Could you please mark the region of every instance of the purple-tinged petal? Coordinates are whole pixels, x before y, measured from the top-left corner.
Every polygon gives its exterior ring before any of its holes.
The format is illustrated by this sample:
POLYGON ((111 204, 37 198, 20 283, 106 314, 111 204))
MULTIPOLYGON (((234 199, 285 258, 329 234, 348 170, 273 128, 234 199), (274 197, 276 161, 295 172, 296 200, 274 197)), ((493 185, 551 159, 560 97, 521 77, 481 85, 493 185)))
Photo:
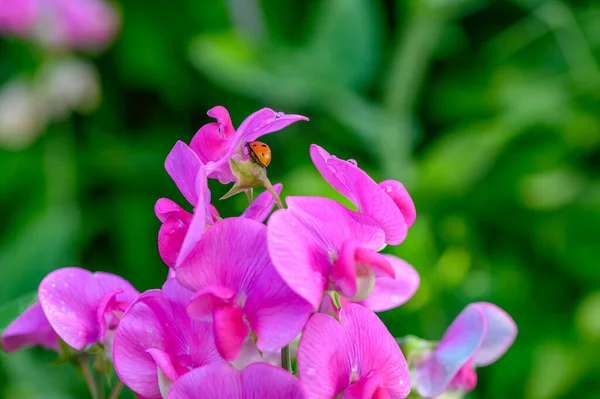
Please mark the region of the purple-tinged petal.
POLYGON ((219 399, 223 398, 232 399, 268 399, 272 398, 303 399, 304 395, 298 381, 288 372, 280 368, 263 363, 253 363, 240 372, 230 366, 222 364, 205 366, 192 371, 181 378, 174 384, 167 399, 219 399))
POLYGON ((123 289, 122 293, 117 294, 117 301, 131 302, 139 294, 127 281, 118 276, 106 273, 93 273, 79 268, 72 267, 56 270, 47 275, 40 284, 38 292, 41 305, 49 322, 60 337, 69 345, 78 350, 82 350, 85 345, 95 343, 99 338, 100 328, 97 315, 97 309, 104 295, 108 292, 118 289, 123 289))
POLYGON ((352 383, 361 382, 368 383, 368 379, 375 375, 382 379, 379 386, 395 398, 404 398, 410 393, 410 376, 407 364, 399 347, 382 322, 372 311, 360 305, 348 304, 341 309, 339 322, 329 316, 322 314, 315 314, 306 325, 298 349, 298 369, 301 383, 305 390, 307 398, 331 398, 345 391, 352 383))
POLYGON ((235 299, 231 302, 242 306, 244 315, 252 330, 257 336, 258 350, 270 352, 275 351, 288 343, 298 335, 311 311, 311 307, 288 287, 274 269, 267 250, 267 228, 261 223, 250 219, 238 217, 225 219, 216 223, 207 230, 203 238, 185 261, 177 270, 177 279, 185 286, 196 291, 207 287, 216 286, 226 287, 236 292, 235 299))
POLYGON ((217 161, 223 157, 227 152, 229 147, 229 138, 233 136, 235 132, 231 122, 229 114, 225 108, 221 106, 217 106, 208 111, 208 115, 218 120, 217 122, 207 124, 200 128, 193 138, 190 144, 190 148, 197 154, 201 161, 205 164, 212 161, 217 161))
POLYGON ((213 312, 213 323, 215 339, 215 343, 219 352, 224 359, 231 362, 237 358, 244 342, 250 331, 243 319, 243 312, 241 308, 237 306, 217 306, 213 312))
POLYGON ((192 298, 187 308, 187 311, 190 316, 197 320, 211 322, 213 319, 213 311, 216 306, 229 303, 235 296, 236 292, 229 288, 221 286, 208 286, 197 291, 192 298))
POLYGON ((378 184, 386 194, 390 196, 402 214, 408 227, 411 227, 416 219, 416 209, 413 201, 403 184, 394 180, 385 180, 378 184))
MULTIPOLYGON (((264 222, 267 218, 271 212, 274 206, 275 201, 271 193, 267 191, 262 192, 252 203, 240 216, 256 220, 260 222, 264 222)), ((279 196, 282 189, 282 184, 278 183, 272 186, 279 196)))
POLYGON ((420 278, 416 270, 410 265, 404 261, 392 255, 383 255, 388 261, 395 271, 395 278, 387 276, 378 276, 375 281, 375 286, 368 298, 358 303, 367 307, 376 312, 392 309, 401 305, 408 301, 414 294, 418 288, 420 283, 420 278))
POLYGON ((186 307, 194 293, 180 286, 176 279, 169 279, 163 286, 162 290, 146 291, 128 308, 118 326, 114 341, 113 358, 116 372, 124 383, 138 394, 148 398, 161 398, 158 369, 160 365, 163 375, 167 371, 168 359, 173 365, 173 369, 179 373, 214 362, 223 362, 215 347, 211 324, 192 320, 187 316, 186 307), (149 353, 147 349, 158 349, 164 352, 165 356, 159 357, 157 352, 149 353))
POLYGON ((303 391, 297 379, 290 373, 278 367, 263 363, 254 363, 245 368, 241 373, 241 377, 243 394, 243 399, 259 399, 274 398, 301 399, 305 398, 303 391))
POLYGON ((485 314, 476 306, 467 306, 452 323, 445 333, 442 339, 433 353, 426 357, 421 364, 416 365, 414 373, 415 384, 420 395, 426 398, 434 398, 443 393, 458 372, 473 356, 483 341, 486 331, 485 314))
POLYGON ((516 324, 509 314, 502 309, 495 305, 490 303, 480 302, 469 306, 477 306, 484 314, 486 322, 486 333, 484 338, 473 359, 474 366, 485 366, 494 362, 505 353, 515 340, 517 333, 517 328, 516 324))
POLYGON ((198 157, 185 143, 178 141, 168 155, 165 162, 165 168, 183 195, 193 207, 198 204, 198 198, 196 190, 196 177, 202 164, 198 157))
POLYGON ((39 302, 36 302, 27 309, 8 326, 4 331, 2 335, 2 349, 7 352, 13 352, 22 348, 26 348, 36 346, 40 346, 54 350, 58 350, 58 336, 48 321, 39 302))

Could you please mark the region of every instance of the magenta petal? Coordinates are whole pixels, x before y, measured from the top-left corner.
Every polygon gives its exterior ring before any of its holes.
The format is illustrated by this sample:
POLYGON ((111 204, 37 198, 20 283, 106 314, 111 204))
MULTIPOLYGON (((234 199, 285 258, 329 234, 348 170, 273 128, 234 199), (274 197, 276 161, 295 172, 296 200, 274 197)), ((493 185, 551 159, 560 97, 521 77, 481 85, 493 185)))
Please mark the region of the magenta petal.
POLYGON ((410 376, 407 364, 397 344, 384 325, 374 313, 365 307, 350 303, 340 310, 340 322, 324 314, 315 314, 306 325, 298 349, 298 369, 301 382, 305 390, 307 398, 331 398, 341 393, 349 387, 352 382, 366 379, 376 374, 381 378, 380 387, 388 391, 393 398, 405 398, 410 392, 410 376))
POLYGON ((196 191, 196 177, 202 164, 195 153, 183 142, 178 141, 168 155, 165 162, 165 168, 181 192, 193 207, 198 204, 198 199, 196 191))
POLYGON ((48 321, 39 302, 36 302, 27 309, 6 328, 2 334, 2 349, 7 352, 13 352, 19 349, 36 346, 41 346, 49 349, 58 350, 58 336, 48 321))
POLYGON ((242 386, 239 372, 230 366, 225 364, 213 364, 196 369, 183 376, 174 383, 166 399, 219 399, 223 398, 232 399, 243 399, 242 386))
POLYGON ((482 343, 473 358, 473 365, 478 366, 485 366, 494 362, 505 353, 515 340, 517 333, 517 327, 513 319, 503 310, 497 306, 490 303, 480 302, 468 306, 477 306, 484 314, 486 321, 486 333, 482 343))
POLYGON ((180 253, 182 245, 188 232, 189 226, 183 220, 172 217, 168 217, 159 229, 158 240, 158 250, 162 259, 168 266, 172 268, 176 267, 178 257, 180 253))
POLYGON ((118 276, 106 273, 93 273, 79 268, 71 267, 57 270, 52 272, 45 277, 40 284, 38 292, 40 302, 45 314, 53 328, 66 343, 76 349, 81 350, 85 345, 95 343, 99 337, 100 327, 97 316, 97 310, 102 298, 106 293, 120 288, 124 293, 118 294, 117 301, 130 302, 139 294, 127 281, 118 276))
POLYGON ((102 296, 97 307, 96 315, 98 324, 100 326, 99 339, 100 343, 104 344, 104 337, 107 331, 110 327, 110 320, 114 319, 114 315, 110 316, 114 310, 120 310, 116 299, 117 295, 122 293, 124 291, 121 289, 117 289, 108 292, 102 296))
POLYGON ((413 201, 402 183, 394 180, 385 180, 378 184, 386 194, 390 196, 402 214, 408 227, 411 227, 416 219, 416 209, 413 201))
POLYGON ((313 162, 319 172, 326 181, 341 194, 353 202, 355 202, 355 196, 345 184, 340 181, 327 164, 327 162, 332 156, 324 149, 318 145, 312 144, 310 147, 310 155, 313 162))
POLYGON ((263 108, 247 117, 241 124, 236 131, 233 144, 235 146, 242 142, 250 142, 255 140, 262 136, 282 129, 298 121, 303 120, 308 121, 308 118, 300 115, 286 114, 280 112, 276 112, 268 108, 263 108))
MULTIPOLYGON (((273 197, 271 193, 267 191, 262 192, 242 214, 241 216, 259 221, 264 222, 271 212, 274 206, 275 202, 273 197)), ((282 184, 278 183, 273 186, 273 188, 279 195, 282 189, 282 184)))
POLYGON ((411 298, 419 287, 420 282, 420 278, 416 270, 410 265, 404 261, 392 255, 381 255, 386 258, 395 271, 395 278, 387 276, 380 276, 375 279, 375 286, 369 297, 360 303, 365 306, 376 312, 392 309, 403 304, 411 298))
POLYGON ((344 399, 361 399, 365 398, 372 399, 378 399, 386 396, 391 398, 385 389, 381 388, 380 386, 383 382, 381 377, 377 374, 373 374, 353 383, 342 393, 341 398, 344 399))
POLYGON ((243 398, 248 399, 287 398, 288 399, 303 399, 305 396, 297 379, 290 373, 278 367, 263 363, 254 363, 245 368, 241 373, 242 388, 244 393, 243 398))
POLYGON ((218 286, 210 286, 201 289, 195 293, 187 308, 188 314, 195 319, 203 321, 212 321, 213 311, 217 305, 229 302, 235 295, 236 292, 226 287, 218 286))
POLYGON ((420 395, 426 398, 434 398, 444 392, 449 384, 464 364, 468 362, 476 352, 484 338, 486 331, 485 314, 476 306, 468 306, 461 312, 446 331, 442 339, 433 353, 421 364, 417 364, 414 372, 415 384, 420 395))
POLYGON ((155 362, 158 368, 170 379, 174 381, 179 377, 179 373, 178 373, 171 357, 168 353, 161 349, 155 348, 150 348, 146 350, 155 362))
POLYGON ((215 339, 215 343, 219 352, 224 359, 228 361, 233 361, 238 357, 244 341, 250 332, 248 326, 244 323, 242 309, 236 306, 217 306, 213 312, 213 322, 215 339))
POLYGON ((332 280, 335 282, 336 290, 338 291, 347 297, 353 297, 357 292, 357 274, 355 261, 356 243, 352 240, 347 240, 342 246, 338 255, 338 258, 334 264, 331 275, 332 280))
POLYGON ((164 223, 168 217, 173 216, 183 219, 183 215, 188 215, 191 220, 191 215, 180 207, 180 206, 173 201, 169 199, 165 198, 160 198, 156 203, 154 208, 156 216, 160 221, 164 223))
POLYGON ((235 132, 230 119, 228 111, 222 106, 217 106, 208 111, 208 115, 218 120, 203 126, 194 136, 190 144, 191 149, 197 154, 202 162, 206 164, 211 161, 216 161, 223 157, 227 151, 229 146, 229 138, 233 136, 235 132))

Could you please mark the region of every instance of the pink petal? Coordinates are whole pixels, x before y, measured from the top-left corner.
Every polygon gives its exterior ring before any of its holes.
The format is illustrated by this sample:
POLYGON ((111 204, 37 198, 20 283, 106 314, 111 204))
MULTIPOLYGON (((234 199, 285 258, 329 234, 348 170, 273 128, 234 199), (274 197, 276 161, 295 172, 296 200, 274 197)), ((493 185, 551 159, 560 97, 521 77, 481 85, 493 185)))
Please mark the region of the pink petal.
POLYGON ((118 294, 117 301, 131 301, 139 294, 127 281, 118 276, 106 273, 93 273, 83 269, 72 267, 57 270, 47 275, 40 284, 38 292, 40 302, 45 314, 53 328, 66 343, 76 349, 81 350, 85 345, 95 343, 99 338, 100 327, 97 317, 97 309, 104 294, 116 289, 122 289, 124 293, 118 294))
POLYGON ((215 343, 219 352, 224 359, 228 361, 233 361, 238 357, 244 341, 250 332, 248 327, 243 320, 243 312, 241 308, 237 306, 217 306, 213 311, 215 343))
POLYGON ((198 199, 195 186, 196 178, 202 164, 195 153, 183 142, 178 141, 173 148, 167 157, 165 163, 165 168, 183 195, 193 207, 198 204, 198 199))
POLYGON ((39 346, 58 351, 58 336, 48 321, 39 302, 36 302, 28 308, 7 327, 2 334, 2 349, 7 352, 13 352, 19 349, 28 347, 39 346))
POLYGON ((190 148, 197 154, 201 161, 205 164, 212 161, 218 161, 226 154, 229 147, 229 138, 233 136, 235 132, 232 125, 229 114, 225 108, 221 106, 217 106, 208 111, 208 115, 217 119, 217 122, 207 124, 200 128, 193 138, 190 144, 190 148))
POLYGON ((225 364, 214 364, 195 369, 178 379, 172 387, 166 399, 219 399, 223 398, 232 399, 243 399, 242 386, 239 372, 230 366, 225 364))
POLYGON ((395 278, 387 276, 380 276, 376 278, 374 289, 366 300, 358 302, 376 312, 392 309, 401 305, 408 301, 414 294, 418 288, 420 283, 420 278, 416 270, 406 262, 392 255, 383 255, 388 261, 395 271, 395 278))
MULTIPOLYGON (((252 219, 262 222, 267 219, 273 208, 275 203, 274 198, 269 191, 262 192, 242 214, 241 216, 252 219)), ((282 189, 282 184, 278 183, 273 186, 278 195, 282 189)))
POLYGON ((486 331, 485 315, 478 306, 467 306, 457 317, 446 331, 442 339, 433 353, 421 364, 417 364, 414 372, 415 384, 420 395, 426 398, 434 398, 444 392, 449 384, 462 367, 471 359, 483 341, 486 331))
POLYGON ((173 216, 185 220, 184 215, 189 215, 189 219, 191 219, 191 214, 182 209, 178 204, 171 200, 166 198, 160 198, 156 203, 154 208, 156 216, 160 221, 164 223, 167 219, 169 217, 173 216))
POLYGON ((361 399, 366 398, 370 399, 385 398, 391 398, 386 389, 381 387, 382 379, 378 374, 373 374, 351 384, 341 395, 341 399, 361 399))
MULTIPOLYGON (((122 293, 124 291, 121 289, 117 289, 108 292, 103 295, 98 304, 96 314, 97 322, 100 327, 99 338, 100 343, 104 344, 104 337, 107 331, 111 326, 109 322, 117 317, 111 313, 115 310, 121 310, 118 303, 116 299, 117 295, 122 293)), ((126 309, 122 309, 123 312, 126 309)))
POLYGON ((333 157, 328 152, 318 145, 312 144, 310 147, 310 156, 315 166, 324 179, 334 188, 344 196, 354 203, 355 199, 354 195, 351 191, 344 183, 340 181, 330 168, 326 162, 333 157))
POLYGON ((229 303, 234 297, 236 292, 226 287, 218 286, 208 286, 197 291, 192 298, 187 308, 188 314, 195 319, 208 322, 212 321, 213 311, 217 305, 229 303))
POLYGON ((216 350, 211 324, 192 320, 187 316, 186 307, 193 293, 179 285, 175 279, 170 279, 163 285, 163 289, 146 291, 128 308, 120 322, 114 339, 113 358, 116 372, 124 383, 138 394, 148 398, 161 398, 158 379, 157 366, 164 372, 169 370, 167 360, 173 363, 172 369, 180 373, 184 369, 191 369, 211 363, 223 361, 216 350), (147 349, 158 349, 165 353, 158 357, 159 352, 149 353, 147 349))
POLYGON ((298 335, 311 311, 311 307, 288 287, 279 276, 270 261, 267 246, 267 229, 263 224, 253 220, 239 217, 226 219, 217 222, 207 230, 203 238, 187 259, 177 270, 177 279, 185 286, 196 291, 213 286, 225 287, 237 293, 231 302, 241 304, 246 318, 252 330, 257 336, 257 346, 262 351, 275 351, 288 343, 298 335))
POLYGON ((233 146, 236 146, 243 142, 251 142, 266 134, 278 131, 300 120, 308 121, 308 118, 300 115, 286 114, 280 112, 276 112, 268 108, 263 108, 247 117, 241 124, 237 130, 233 140, 233 146))
POLYGON ((416 219, 416 211, 414 203, 404 186, 400 182, 393 180, 385 180, 378 184, 388 196, 389 195, 401 212, 408 227, 411 227, 416 219))
POLYGON ((393 398, 404 398, 410 393, 410 376, 407 364, 396 342, 376 315, 365 307, 349 303, 340 310, 340 323, 329 316, 322 314, 315 314, 306 325, 298 349, 298 369, 301 382, 305 390, 307 398, 331 398, 346 390, 352 382, 364 380, 374 375, 381 377, 381 385, 393 398))
POLYGON ((181 248, 189 229, 189 224, 178 218, 168 217, 159 229, 158 240, 158 250, 162 259, 168 266, 172 268, 176 267, 178 257, 181 251, 181 248))
POLYGON ((157 348, 150 348, 145 351, 152 357, 158 368, 171 380, 174 381, 179 378, 180 374, 177 370, 172 358, 168 353, 161 349, 157 348))
POLYGON ((473 358, 473 364, 476 366, 485 366, 494 362, 505 353, 515 340, 517 333, 517 328, 516 324, 509 314, 494 304, 483 302, 479 302, 468 306, 477 306, 484 314, 486 321, 486 333, 481 345, 473 358))
POLYGON ((262 363, 254 363, 245 368, 241 373, 242 388, 244 393, 243 398, 248 399, 283 398, 290 399, 303 399, 305 396, 297 379, 290 373, 278 367, 262 363))

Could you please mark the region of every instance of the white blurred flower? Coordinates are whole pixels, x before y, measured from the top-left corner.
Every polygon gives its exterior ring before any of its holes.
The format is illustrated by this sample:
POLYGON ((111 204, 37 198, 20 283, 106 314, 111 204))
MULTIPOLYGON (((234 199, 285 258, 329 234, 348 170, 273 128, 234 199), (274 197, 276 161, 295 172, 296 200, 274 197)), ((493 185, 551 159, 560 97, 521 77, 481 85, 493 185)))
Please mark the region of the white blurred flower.
POLYGON ((0 88, 0 146, 10 149, 16 150, 24 148, 36 139, 45 127, 46 121, 46 116, 41 110, 39 101, 33 88, 30 83, 20 79, 16 79, 6 84, 0 88))

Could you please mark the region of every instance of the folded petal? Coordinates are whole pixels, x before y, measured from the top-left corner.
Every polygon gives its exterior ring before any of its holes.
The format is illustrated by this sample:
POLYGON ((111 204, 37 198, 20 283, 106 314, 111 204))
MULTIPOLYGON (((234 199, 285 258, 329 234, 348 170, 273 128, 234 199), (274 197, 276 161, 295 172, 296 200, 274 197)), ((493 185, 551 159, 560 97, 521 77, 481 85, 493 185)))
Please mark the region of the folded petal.
POLYGON ((379 386, 384 389, 394 398, 404 398, 410 393, 410 377, 407 364, 396 342, 376 315, 365 307, 349 303, 340 310, 339 322, 329 316, 322 314, 314 314, 307 324, 300 342, 298 354, 298 368, 300 380, 308 398, 322 398, 333 397, 343 392, 354 382, 361 381, 365 382, 374 375, 381 378, 379 386))
POLYGON ((178 204, 171 200, 166 198, 160 198, 156 203, 154 208, 156 216, 160 221, 164 223, 168 217, 172 216, 186 220, 186 218, 191 219, 191 214, 182 209, 178 204))
POLYGON ((198 157, 185 143, 178 141, 168 155, 165 162, 165 168, 183 195, 193 207, 198 204, 198 199, 196 191, 196 177, 202 164, 198 157))
POLYGON ((413 201, 402 183, 394 180, 385 180, 378 184, 386 194, 390 196, 402 214, 408 227, 412 226, 416 218, 416 209, 413 201))
POLYGON ((49 322, 60 337, 69 345, 78 350, 82 350, 85 345, 95 343, 99 338, 100 327, 97 316, 97 310, 102 298, 106 293, 116 289, 123 289, 122 293, 118 294, 117 301, 131 301, 139 294, 127 281, 118 276, 106 273, 93 273, 83 269, 71 267, 57 270, 47 275, 40 284, 38 292, 41 305, 49 322))
POLYGON ((305 396, 297 379, 290 373, 278 367, 262 363, 254 363, 245 368, 241 373, 242 389, 244 394, 243 399, 250 399, 281 398, 292 399, 303 399, 305 396))
POLYGON ((215 343, 219 352, 224 359, 231 362, 237 358, 244 342, 250 331, 243 319, 243 312, 241 308, 237 306, 222 305, 215 308, 213 312, 213 323, 215 343))
MULTIPOLYGON (((262 192, 242 214, 241 216, 259 221, 264 222, 271 212, 274 206, 275 202, 273 197, 271 193, 267 191, 262 192)), ((279 195, 282 189, 282 184, 278 183, 273 186, 273 188, 279 195)))
POLYGON ((367 307, 376 312, 392 309, 401 305, 408 301, 414 294, 418 288, 420 283, 420 277, 414 268, 403 260, 391 255, 383 255, 388 261, 395 271, 395 277, 392 277, 384 275, 380 276, 375 279, 375 286, 369 297, 359 303, 367 307))
POLYGON ((479 302, 468 306, 476 306, 483 312, 486 322, 486 334, 481 344, 473 358, 473 364, 476 366, 485 366, 494 362, 505 353, 515 340, 517 333, 517 328, 516 324, 509 314, 494 304, 483 302, 479 302))
POLYGON ((417 364, 414 372, 415 384, 420 395, 426 398, 434 398, 444 392, 449 384, 459 371, 474 355, 483 341, 486 331, 485 315, 478 306, 468 306, 461 312, 446 331, 442 339, 433 353, 428 356, 421 364, 417 364))
POLYGON ((37 346, 41 346, 49 349, 58 350, 58 336, 48 321, 39 302, 36 302, 28 308, 7 327, 2 334, 2 349, 7 352, 13 352, 19 349, 37 346))
POLYGON ((190 143, 190 147, 198 156, 204 164, 221 159, 227 152, 229 145, 229 138, 233 136, 235 131, 232 125, 228 111, 223 106, 217 106, 208 111, 208 115, 216 119, 217 122, 210 123, 203 126, 195 135, 190 143))
POLYGON ((168 266, 172 268, 176 267, 178 257, 181 251, 182 246, 189 229, 189 224, 186 223, 181 219, 173 217, 168 217, 160 227, 158 237, 158 250, 162 259, 168 266))
POLYGON ((227 287, 219 286, 207 286, 197 291, 192 298, 187 308, 188 314, 195 319, 203 321, 213 321, 213 311, 218 305, 230 303, 237 292, 227 287))
POLYGON ((244 399, 242 385, 239 372, 230 366, 225 364, 214 364, 198 368, 188 373, 176 381, 173 385, 168 395, 167 399, 219 399, 223 398, 232 399, 244 399))

